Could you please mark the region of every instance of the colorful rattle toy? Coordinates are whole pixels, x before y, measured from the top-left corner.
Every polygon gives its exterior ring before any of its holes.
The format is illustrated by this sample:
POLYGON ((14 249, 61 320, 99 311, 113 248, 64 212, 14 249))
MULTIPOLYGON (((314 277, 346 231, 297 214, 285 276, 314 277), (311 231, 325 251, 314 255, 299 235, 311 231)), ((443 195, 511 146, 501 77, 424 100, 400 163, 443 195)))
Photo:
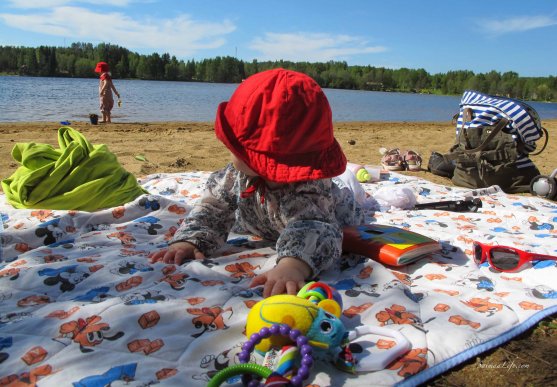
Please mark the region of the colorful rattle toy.
POLYGON ((265 384, 281 383, 292 386, 300 386, 309 375, 314 359, 318 360, 333 361, 339 369, 353 373, 384 369, 391 362, 410 350, 410 343, 400 332, 389 329, 373 326, 360 326, 352 331, 347 331, 340 318, 342 310, 342 298, 336 290, 321 282, 312 282, 307 284, 299 291, 297 296, 289 295, 275 295, 260 301, 252 307, 247 317, 246 328, 246 335, 249 339, 243 346, 239 358, 241 364, 231 366, 219 372, 210 381, 207 387, 216 387, 233 376, 243 375, 242 379, 245 385, 253 387, 261 385, 257 380, 252 379, 252 374, 267 380, 265 384), (350 342, 370 334, 392 337, 397 342, 392 348, 356 361, 352 355, 349 346, 350 342), (264 365, 247 363, 254 348, 259 353, 265 356, 264 365), (294 374, 296 357, 300 357, 298 372, 294 374))

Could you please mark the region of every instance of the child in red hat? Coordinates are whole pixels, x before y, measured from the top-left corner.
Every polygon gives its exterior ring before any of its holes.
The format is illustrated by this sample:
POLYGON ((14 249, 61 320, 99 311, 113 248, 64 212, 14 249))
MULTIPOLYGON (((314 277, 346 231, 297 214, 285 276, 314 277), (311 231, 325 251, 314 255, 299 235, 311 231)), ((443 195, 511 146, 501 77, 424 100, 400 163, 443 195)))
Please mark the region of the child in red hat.
POLYGON ((119 100, 120 96, 113 83, 107 62, 98 62, 95 69, 95 72, 100 74, 99 87, 100 110, 102 114, 102 119, 101 123, 111 123, 111 111, 114 105, 114 100, 112 90, 117 96, 119 100))
POLYGON ((341 255, 343 225, 363 223, 363 214, 350 189, 339 180, 333 178, 346 170, 346 157, 333 135, 332 114, 326 96, 315 81, 302 73, 281 69, 275 69, 256 74, 245 80, 236 90, 229 101, 219 104, 215 125, 216 136, 227 146, 232 156, 232 163, 209 176, 204 194, 175 234, 168 249, 161 250, 152 255, 151 261, 180 264, 186 260, 203 259, 225 243, 229 232, 233 226, 266 239, 276 241, 277 263, 274 268, 254 278, 250 286, 264 285, 263 296, 285 293, 296 294, 306 281, 328 267, 341 255))

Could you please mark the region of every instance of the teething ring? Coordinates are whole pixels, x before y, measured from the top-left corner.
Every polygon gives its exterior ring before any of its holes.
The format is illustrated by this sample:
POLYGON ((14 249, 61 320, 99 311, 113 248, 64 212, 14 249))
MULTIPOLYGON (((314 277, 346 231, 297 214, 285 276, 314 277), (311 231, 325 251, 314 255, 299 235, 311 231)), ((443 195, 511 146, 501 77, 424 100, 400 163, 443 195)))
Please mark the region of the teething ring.
MULTIPOLYGON (((257 333, 253 333, 249 339, 242 346, 242 350, 238 357, 241 363, 246 363, 250 360, 250 355, 256 345, 264 339, 269 338, 270 336, 279 334, 288 338, 295 343, 299 350, 300 355, 302 356, 301 365, 296 374, 292 377, 290 381, 293 386, 302 386, 303 381, 309 377, 311 365, 313 365, 312 348, 307 339, 298 329, 292 329, 286 325, 273 324, 269 327, 264 327, 257 333)), ((263 386, 258 380, 252 380, 252 375, 245 373, 242 377, 242 382, 250 387, 263 386)))

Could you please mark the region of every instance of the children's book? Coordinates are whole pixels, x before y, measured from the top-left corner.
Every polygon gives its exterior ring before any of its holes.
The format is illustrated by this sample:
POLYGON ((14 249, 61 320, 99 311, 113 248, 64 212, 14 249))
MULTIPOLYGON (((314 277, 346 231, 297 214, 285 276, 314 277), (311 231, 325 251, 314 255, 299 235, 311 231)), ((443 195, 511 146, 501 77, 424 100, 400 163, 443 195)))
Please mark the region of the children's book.
POLYGON ((417 260, 433 252, 439 251, 441 248, 439 242, 424 235, 397 227, 387 225, 373 224, 364 224, 366 225, 348 226, 343 228, 343 251, 363 255, 385 264, 393 266, 400 266, 408 264, 417 260))

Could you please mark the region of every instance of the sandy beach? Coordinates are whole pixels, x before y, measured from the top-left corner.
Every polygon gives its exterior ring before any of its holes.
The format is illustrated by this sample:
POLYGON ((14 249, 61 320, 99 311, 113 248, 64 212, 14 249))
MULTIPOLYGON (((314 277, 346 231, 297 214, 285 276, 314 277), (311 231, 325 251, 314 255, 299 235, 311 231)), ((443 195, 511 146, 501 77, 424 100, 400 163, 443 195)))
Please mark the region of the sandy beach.
MULTIPOLYGON (((214 136, 212 123, 185 122, 137 123, 117 123, 98 125, 92 125, 88 122, 73 122, 72 127, 78 130, 93 144, 105 143, 116 156, 123 166, 138 177, 154 173, 194 170, 212 171, 225 165, 229 159, 228 151, 214 136)), ((432 151, 447 152, 454 141, 454 126, 449 121, 445 122, 335 122, 335 135, 345 152, 349 161, 365 164, 380 165, 379 148, 384 147, 388 148, 411 149, 422 155, 424 172, 407 172, 437 183, 452 185, 450 180, 432 174, 426 171, 428 159, 432 151)), ((10 175, 18 166, 11 156, 11 151, 15 143, 20 142, 48 143, 58 148, 57 137, 58 123, 38 123, 0 123, 0 176, 4 178, 10 175)), ((557 142, 551 137, 547 147, 540 155, 531 157, 543 174, 550 174, 557 166, 557 142)), ((557 120, 549 120, 542 123, 550 133, 557 133, 557 120)))
MULTIPOLYGON (((188 171, 195 170, 212 171, 225 165, 229 159, 228 151, 214 136, 212 123, 173 122, 153 123, 117 123, 92 126, 89 122, 73 122, 71 126, 79 131, 93 144, 105 143, 126 169, 139 177, 154 173, 188 171)), ((447 386, 479 385, 480 381, 489 379, 491 385, 523 385, 521 379, 533 385, 543 385, 555 378, 555 367, 542 359, 550 359, 550 354, 554 354, 557 343, 554 326, 556 319, 549 317, 532 329, 499 348, 482 355, 430 381, 428 385, 447 386), (535 374, 502 371, 495 373, 485 371, 479 364, 505 364, 516 359, 537 364, 535 374)), ((418 172, 406 172, 440 184, 452 185, 450 180, 432 174, 426 171, 428 159, 432 151, 447 152, 454 140, 454 126, 448 122, 340 122, 335 124, 335 135, 350 161, 365 164, 380 165, 379 147, 411 149, 423 155, 423 170, 418 172)), ((57 137, 58 123, 0 123, 0 177, 7 178, 19 165, 11 156, 12 147, 19 142, 49 143, 58 148, 57 137)), ((557 140, 550 138, 546 150, 541 154, 532 158, 542 173, 548 175, 557 167, 557 140)), ((549 120, 542 122, 552 137, 557 131, 557 120, 549 120)))

